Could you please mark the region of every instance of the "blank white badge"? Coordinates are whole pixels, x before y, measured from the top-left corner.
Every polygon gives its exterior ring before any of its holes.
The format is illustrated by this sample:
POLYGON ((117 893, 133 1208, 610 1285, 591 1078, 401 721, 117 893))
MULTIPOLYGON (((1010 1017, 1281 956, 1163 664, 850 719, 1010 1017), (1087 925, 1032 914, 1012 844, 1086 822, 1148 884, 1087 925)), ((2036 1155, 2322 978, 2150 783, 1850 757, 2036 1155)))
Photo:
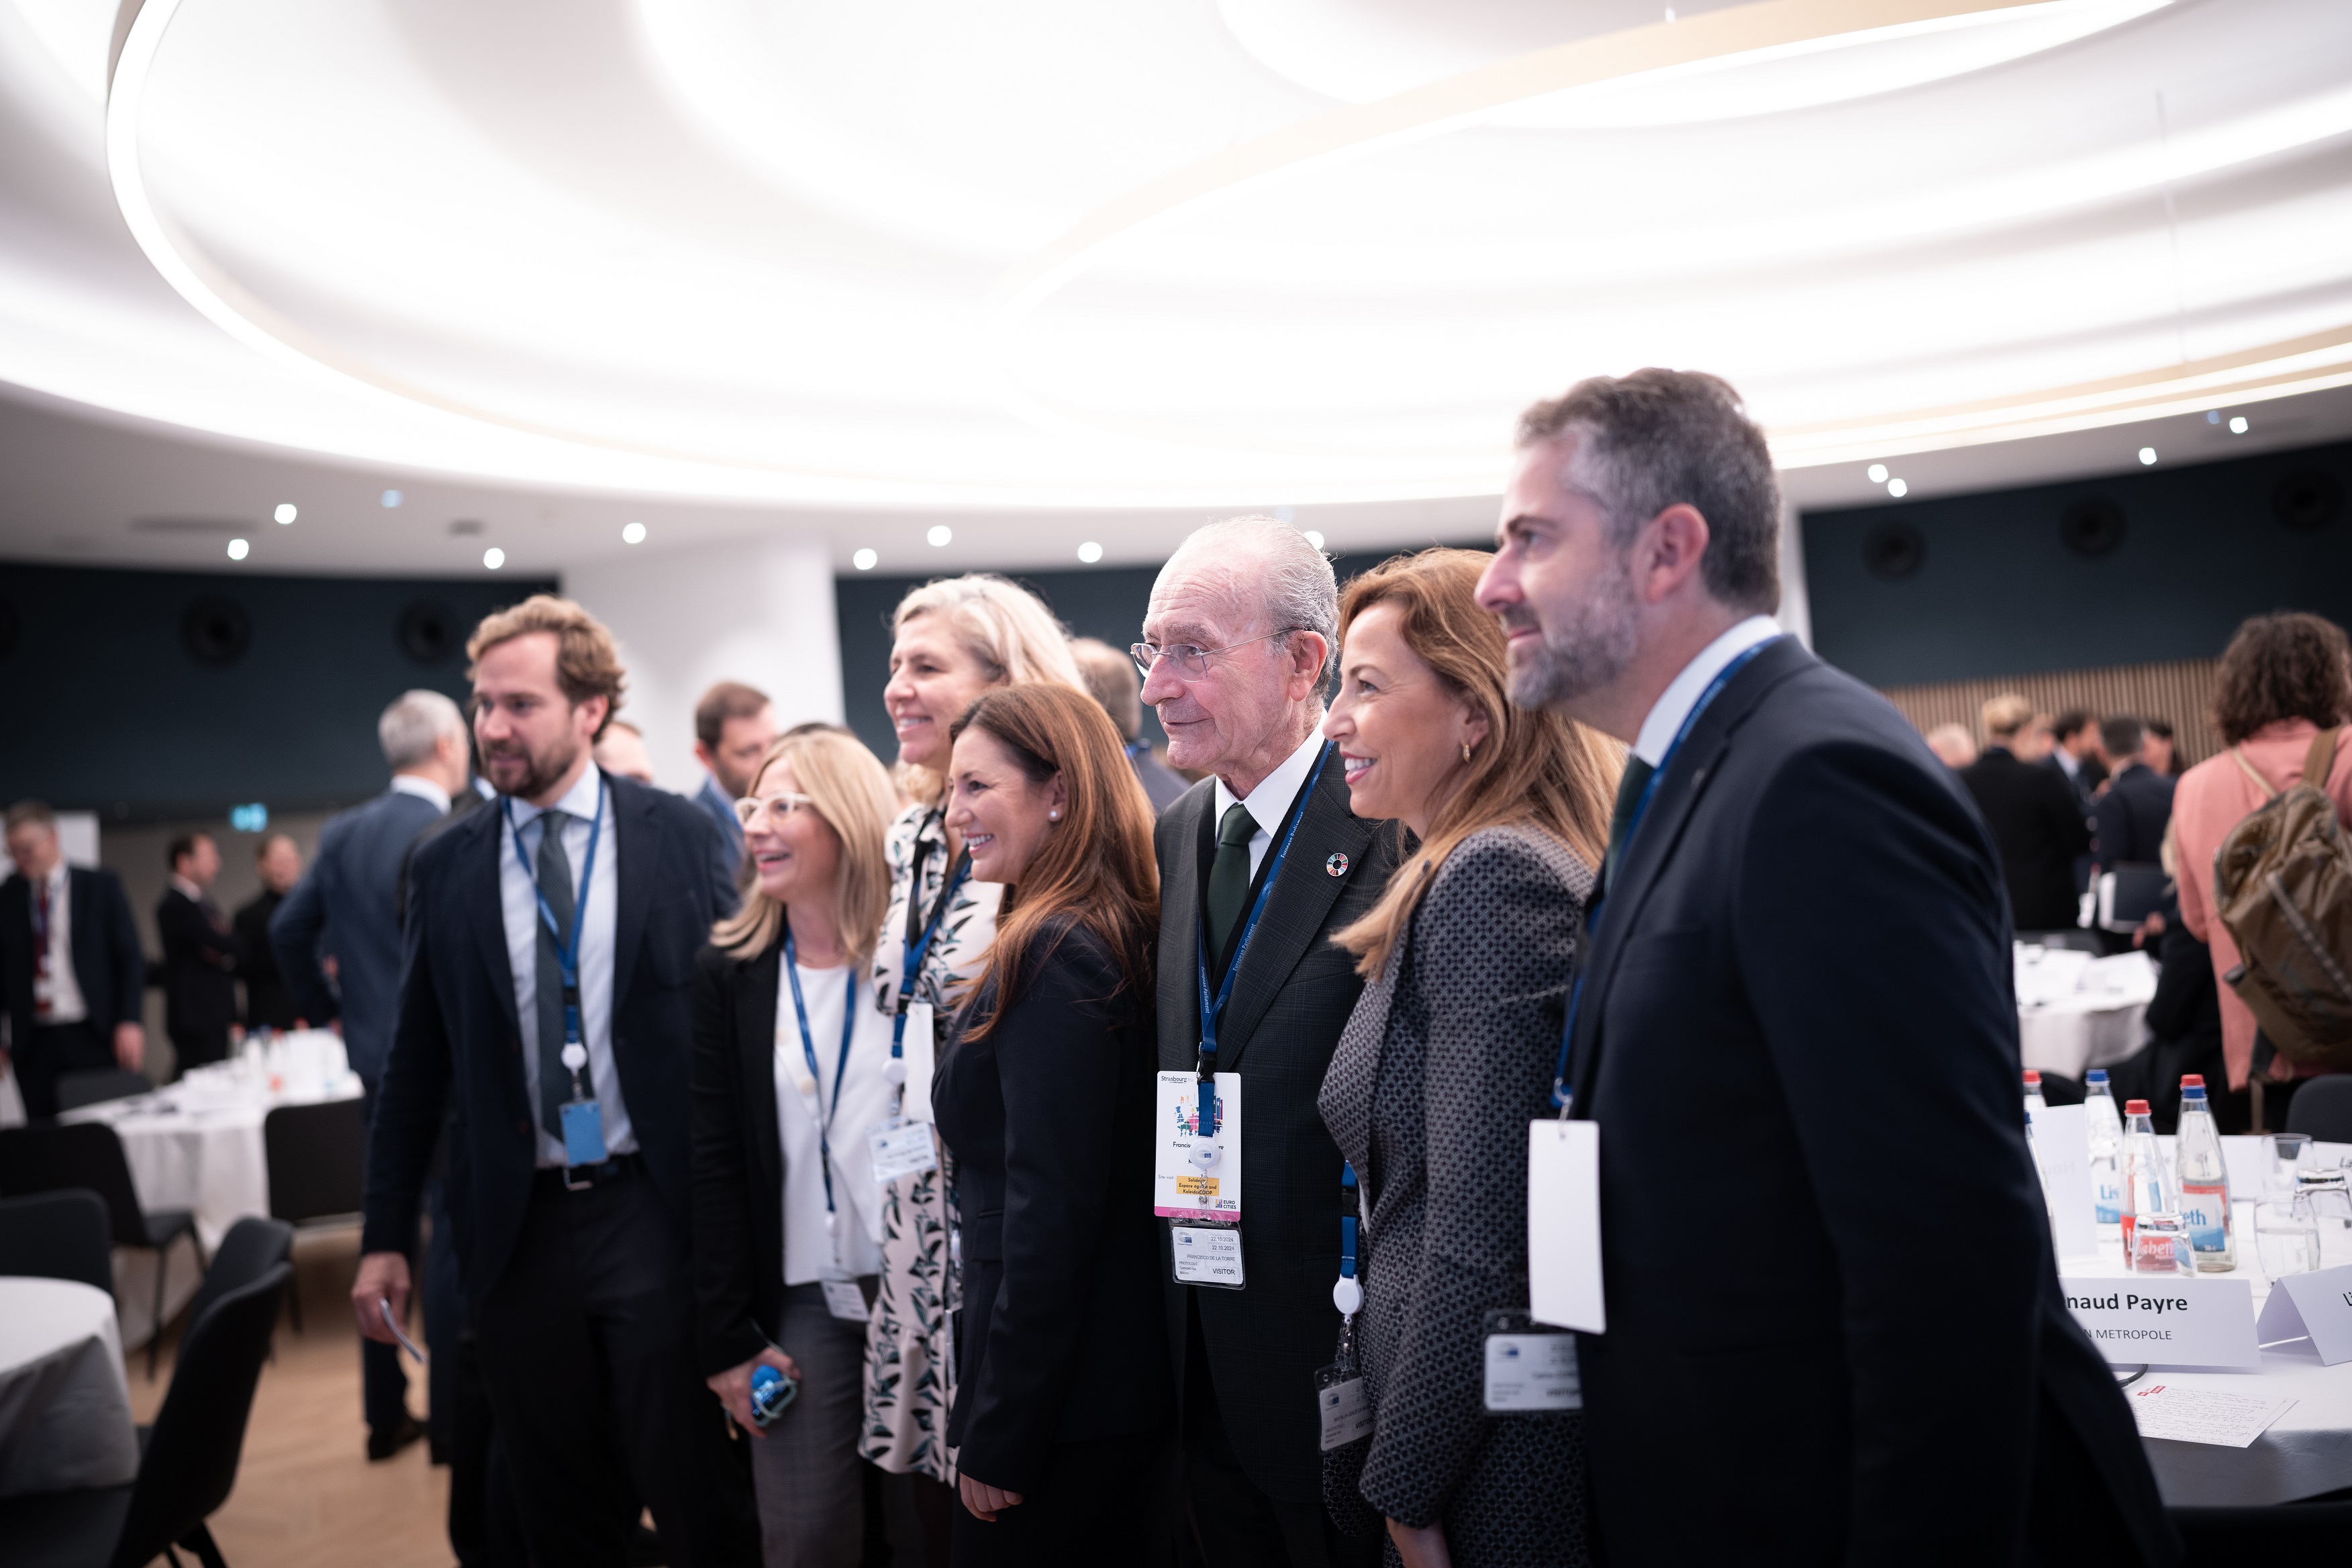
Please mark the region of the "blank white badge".
POLYGON ((1605 1332, 1598 1178, 1598 1126, 1593 1121, 1549 1119, 1531 1122, 1528 1171, 1528 1220, 1529 1315, 1538 1321, 1591 1333, 1605 1332))

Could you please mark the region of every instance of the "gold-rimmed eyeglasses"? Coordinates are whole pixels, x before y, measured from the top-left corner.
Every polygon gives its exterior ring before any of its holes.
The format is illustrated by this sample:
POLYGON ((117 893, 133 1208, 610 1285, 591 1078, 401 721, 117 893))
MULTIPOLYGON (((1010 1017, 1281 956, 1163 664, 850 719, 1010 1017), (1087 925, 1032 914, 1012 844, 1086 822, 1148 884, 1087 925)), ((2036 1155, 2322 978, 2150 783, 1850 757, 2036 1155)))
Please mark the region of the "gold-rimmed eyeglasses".
POLYGON ((1181 674, 1188 678, 1198 679, 1208 674, 1211 658, 1261 642, 1286 636, 1300 628, 1287 627, 1223 647, 1207 648, 1187 644, 1160 646, 1143 641, 1131 645, 1130 655, 1141 674, 1148 679, 1156 662, 1162 658, 1173 661, 1181 674))
POLYGON ((794 792, 780 792, 767 796, 738 799, 732 803, 735 814, 742 826, 749 827, 764 813, 780 821, 796 811, 814 805, 813 796, 794 792))

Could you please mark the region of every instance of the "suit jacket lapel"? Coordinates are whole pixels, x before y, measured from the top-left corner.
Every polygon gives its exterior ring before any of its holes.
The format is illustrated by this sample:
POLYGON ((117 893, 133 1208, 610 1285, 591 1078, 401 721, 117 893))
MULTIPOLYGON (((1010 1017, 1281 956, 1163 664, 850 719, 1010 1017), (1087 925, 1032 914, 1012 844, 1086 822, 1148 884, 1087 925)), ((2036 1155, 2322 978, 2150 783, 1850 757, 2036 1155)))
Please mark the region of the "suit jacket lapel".
MULTIPOLYGON (((1337 765, 1324 766, 1312 796, 1305 803, 1287 861, 1274 879, 1264 913, 1243 957, 1220 1028, 1219 1070, 1237 1070, 1239 1059, 1282 986, 1311 945, 1322 939, 1325 921, 1364 856, 1377 824, 1358 819, 1349 812, 1344 774, 1337 765), (1341 875, 1328 874, 1333 855, 1345 855, 1349 869, 1341 875)), ((1194 987, 1196 1010, 1198 980, 1188 972, 1187 982, 1194 987)))
POLYGON ((773 1074, 773 1058, 782 979, 782 942, 739 968, 736 991, 738 1039, 741 1068, 741 1091, 747 1096, 756 1133, 751 1152, 763 1191, 781 1192, 783 1176, 773 1074))
POLYGON ((1213 785, 1192 788, 1170 809, 1163 832, 1171 848, 1171 862, 1161 868, 1162 931, 1157 980, 1160 1067, 1171 1071, 1192 1067, 1196 1061, 1198 1042, 1197 957, 1201 918, 1194 865, 1202 817, 1214 799, 1213 785))
POLYGON ((615 939, 610 1007, 615 1019, 625 998, 645 929, 650 881, 660 858, 662 834, 648 794, 614 784, 610 786, 614 819, 616 880, 615 939))
POLYGON ((1577 1017, 1571 1071, 1576 1104, 1588 1106, 1598 1067, 1597 1031, 1605 996, 1618 961, 1647 897, 1672 858, 1693 811, 1740 723, 1771 689, 1816 661, 1794 638, 1785 637, 1760 652, 1720 692, 1699 719, 1665 773, 1635 836, 1617 870, 1601 911, 1601 930, 1592 943, 1577 1017))
MULTIPOLYGON (((96 909, 97 878, 81 868, 74 868, 68 870, 68 960, 83 994, 85 1007, 94 1016, 97 1010, 92 989, 97 977, 85 967, 86 959, 100 952, 96 909)), ((26 887, 29 917, 31 889, 26 887)))
POLYGON ((514 853, 503 810, 494 805, 491 810, 471 814, 471 818, 450 831, 471 837, 456 860, 466 868, 467 898, 478 931, 475 946, 483 962, 510 1032, 519 1032, 519 1014, 503 912, 501 857, 514 853))

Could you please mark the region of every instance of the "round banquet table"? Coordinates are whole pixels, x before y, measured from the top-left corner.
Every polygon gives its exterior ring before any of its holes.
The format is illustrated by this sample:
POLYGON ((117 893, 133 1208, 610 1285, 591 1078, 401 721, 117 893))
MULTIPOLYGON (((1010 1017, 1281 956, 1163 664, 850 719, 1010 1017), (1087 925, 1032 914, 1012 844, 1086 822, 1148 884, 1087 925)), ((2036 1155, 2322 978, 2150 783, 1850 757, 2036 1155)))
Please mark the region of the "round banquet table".
POLYGON ((0 1279, 0 1497, 120 1485, 134 1480, 140 1462, 113 1302, 106 1293, 77 1281, 9 1276, 0 1279))
POLYGON ((2012 950, 2022 1067, 2080 1080, 2089 1068, 2111 1066, 2136 1054, 2147 1042, 2145 1013, 2156 992, 2157 970, 2145 952, 2135 951, 2101 959, 2083 952, 2017 943, 2012 950))

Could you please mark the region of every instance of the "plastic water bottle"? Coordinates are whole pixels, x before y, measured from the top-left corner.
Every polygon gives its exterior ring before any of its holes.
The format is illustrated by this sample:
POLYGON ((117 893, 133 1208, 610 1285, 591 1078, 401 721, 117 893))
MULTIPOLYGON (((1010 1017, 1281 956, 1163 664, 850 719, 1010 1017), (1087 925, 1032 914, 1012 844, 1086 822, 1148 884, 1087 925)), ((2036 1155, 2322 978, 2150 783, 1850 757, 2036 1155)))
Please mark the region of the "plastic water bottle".
POLYGON ((2121 1217, 2122 1186, 2121 1165, 2122 1126, 2105 1069, 2092 1069, 2086 1076, 2085 1110, 2095 1222, 2102 1226, 2119 1226, 2121 1217))
POLYGON ((2023 1072, 2023 1085, 2024 1103, 2029 1112, 2047 1109, 2042 1092, 2041 1075, 2037 1069, 2026 1068, 2023 1072))
POLYGON ((2136 1251, 2137 1221, 2142 1215, 2163 1215, 2178 1220, 2172 1181, 2153 1128, 2147 1101, 2135 1099, 2126 1103, 2123 1144, 2123 1198, 2120 1224, 2126 1266, 2140 1269, 2144 1263, 2136 1251))
POLYGON ((2025 1137, 2030 1157, 2044 1203, 2045 1213, 2053 1244, 2057 1228, 2054 1213, 2047 1183, 2047 1173, 2038 1144, 2032 1119, 2029 1113, 2024 1121, 2025 1137))
POLYGON ((2189 1226, 2197 1268, 2202 1273, 2234 1269, 2233 1226, 2226 1164, 2200 1074, 2183 1078, 2176 1150, 2176 1165, 2181 1211, 2189 1226))

